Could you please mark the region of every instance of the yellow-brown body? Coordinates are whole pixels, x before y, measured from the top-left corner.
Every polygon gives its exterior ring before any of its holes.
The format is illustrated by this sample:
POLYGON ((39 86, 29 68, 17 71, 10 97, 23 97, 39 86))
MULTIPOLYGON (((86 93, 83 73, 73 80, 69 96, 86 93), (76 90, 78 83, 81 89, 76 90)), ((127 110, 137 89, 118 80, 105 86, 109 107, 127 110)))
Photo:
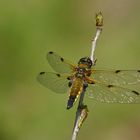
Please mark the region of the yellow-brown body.
POLYGON ((70 89, 70 95, 72 96, 76 96, 80 94, 82 92, 83 88, 83 84, 84 84, 82 79, 80 78, 74 78, 72 85, 70 89))
POLYGON ((81 58, 78 63, 78 68, 77 66, 75 70, 76 72, 72 75, 74 76, 69 77, 70 81, 69 85, 70 87, 69 94, 69 98, 67 106, 67 109, 70 109, 77 100, 80 94, 85 90, 87 85, 90 84, 94 83, 93 82, 93 81, 94 80, 90 79, 91 71, 92 62, 91 61, 89 58, 85 57, 86 58, 81 58))
POLYGON ((72 84, 69 91, 69 98, 68 102, 67 109, 71 108, 73 105, 77 100, 82 91, 83 91, 83 87, 84 83, 83 79, 75 77, 72 82, 72 84))

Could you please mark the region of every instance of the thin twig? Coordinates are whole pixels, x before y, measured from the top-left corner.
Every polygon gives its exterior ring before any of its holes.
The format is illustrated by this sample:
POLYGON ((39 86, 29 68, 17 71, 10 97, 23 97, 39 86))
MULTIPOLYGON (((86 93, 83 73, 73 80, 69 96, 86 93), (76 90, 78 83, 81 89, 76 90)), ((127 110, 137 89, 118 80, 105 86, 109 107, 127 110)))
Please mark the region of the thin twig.
POLYGON ((78 133, 85 119, 87 118, 88 112, 87 106, 83 104, 84 95, 85 95, 86 88, 84 88, 83 92, 81 94, 79 101, 79 103, 76 114, 74 127, 73 131, 72 140, 76 140, 78 133))
MULTIPOLYGON (((87 105, 84 105, 83 100, 84 100, 84 96, 86 91, 87 85, 84 85, 84 88, 80 96, 79 103, 77 109, 75 120, 73 131, 72 136, 72 140, 76 140, 78 133, 83 123, 87 117, 88 113, 87 105)), ((90 58, 92 61, 94 66, 95 61, 94 56, 95 49, 96 47, 97 41, 101 33, 103 24, 103 17, 101 12, 100 11, 97 15, 96 13, 96 34, 92 42, 92 46, 90 58)))
POLYGON ((101 31, 102 30, 97 29, 95 38, 93 39, 92 44, 91 53, 90 58, 94 64, 95 59, 94 58, 94 54, 97 42, 98 39, 100 35, 101 31))
POLYGON ((96 34, 92 41, 92 45, 90 58, 92 61, 94 65, 95 59, 94 58, 94 54, 97 42, 98 39, 102 31, 103 21, 103 17, 101 12, 100 11, 97 15, 96 13, 96 34))

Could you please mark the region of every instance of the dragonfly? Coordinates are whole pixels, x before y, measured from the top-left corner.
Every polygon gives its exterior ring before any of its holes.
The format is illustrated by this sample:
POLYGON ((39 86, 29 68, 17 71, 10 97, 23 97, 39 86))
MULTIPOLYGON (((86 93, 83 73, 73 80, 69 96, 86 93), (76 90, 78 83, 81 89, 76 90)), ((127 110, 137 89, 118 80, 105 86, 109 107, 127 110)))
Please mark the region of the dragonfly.
POLYGON ((77 64, 78 65, 74 64, 60 56, 56 53, 51 51, 47 53, 47 58, 48 62, 55 72, 41 72, 38 74, 37 79, 39 82, 41 84, 54 92, 59 93, 68 93, 69 97, 68 95, 67 109, 69 109, 73 106, 84 89, 86 88, 86 93, 88 96, 96 101, 104 103, 127 103, 125 104, 134 103, 140 103, 140 92, 124 87, 127 85, 134 85, 140 83, 140 70, 102 70, 94 69, 94 64, 89 57, 84 57, 79 60, 77 64))

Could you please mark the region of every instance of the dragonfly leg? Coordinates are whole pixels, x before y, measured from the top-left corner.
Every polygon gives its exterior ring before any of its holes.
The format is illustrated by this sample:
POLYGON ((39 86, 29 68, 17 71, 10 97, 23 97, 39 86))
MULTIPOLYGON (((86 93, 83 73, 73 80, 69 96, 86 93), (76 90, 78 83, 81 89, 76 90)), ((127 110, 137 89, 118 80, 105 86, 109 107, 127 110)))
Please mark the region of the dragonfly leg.
POLYGON ((93 62, 93 66, 95 66, 97 61, 97 60, 96 58, 93 62))
POLYGON ((88 83, 86 81, 83 85, 83 89, 86 89, 88 87, 88 83))

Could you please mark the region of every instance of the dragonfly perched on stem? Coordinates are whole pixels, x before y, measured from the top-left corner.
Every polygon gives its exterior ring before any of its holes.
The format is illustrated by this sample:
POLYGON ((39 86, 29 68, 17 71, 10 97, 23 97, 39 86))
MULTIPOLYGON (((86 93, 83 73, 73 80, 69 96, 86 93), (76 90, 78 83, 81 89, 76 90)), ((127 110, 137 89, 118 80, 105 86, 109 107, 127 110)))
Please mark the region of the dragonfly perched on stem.
POLYGON ((94 69, 94 64, 89 57, 84 57, 79 60, 77 65, 74 64, 68 61, 54 52, 48 52, 47 54, 47 58, 48 62, 50 65, 56 72, 40 72, 38 76, 37 75, 37 80, 43 85, 53 91, 57 93, 67 93, 68 91, 69 97, 67 105, 67 109, 70 109, 77 100, 79 96, 85 87, 86 87, 86 94, 88 94, 90 98, 92 98, 97 101, 105 103, 140 103, 140 94, 138 91, 134 90, 124 87, 125 85, 134 84, 140 83, 140 70, 98 70, 94 69))

